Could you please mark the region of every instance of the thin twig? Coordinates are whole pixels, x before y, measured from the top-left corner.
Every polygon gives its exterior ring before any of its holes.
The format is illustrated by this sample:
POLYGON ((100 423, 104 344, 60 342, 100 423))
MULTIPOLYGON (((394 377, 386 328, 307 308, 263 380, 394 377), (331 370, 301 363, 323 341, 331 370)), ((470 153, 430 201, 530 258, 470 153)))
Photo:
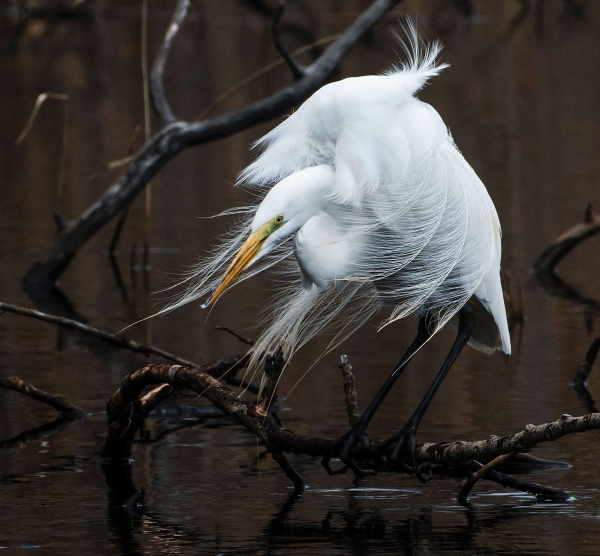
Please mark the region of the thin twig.
POLYGON ((510 453, 501 455, 484 465, 474 472, 471 471, 467 479, 457 495, 457 499, 460 504, 466 505, 468 500, 468 496, 471 490, 480 479, 485 478, 489 471, 495 468, 496 466, 515 455, 515 453, 510 453))
POLYGON ((50 92, 46 93, 41 93, 37 98, 33 110, 27 123, 25 127, 17 139, 15 144, 18 146, 25 139, 32 127, 34 123, 38 113, 45 101, 49 99, 60 100, 68 102, 69 98, 67 94, 53 93, 50 92))
MULTIPOLYGON (((76 330, 101 339, 115 346, 146 355, 155 355, 183 366, 197 368, 204 368, 206 373, 207 367, 183 358, 152 345, 141 344, 122 335, 118 335, 66 318, 6 303, 0 302, 0 312, 8 312, 44 321, 69 329, 76 330)), ((208 373, 221 378, 235 387, 246 383, 235 377, 235 373, 247 364, 247 355, 239 355, 221 361, 208 373)), ((249 385, 252 392, 256 393, 259 389, 253 385, 249 385)))
POLYGON ((65 397, 47 392, 38 388, 31 384, 26 382, 15 376, 7 378, 0 378, 0 387, 18 392, 37 401, 49 405, 61 413, 62 416, 73 420, 82 419, 85 415, 85 411, 69 402, 65 397))
MULTIPOLYGON (((505 474, 492 469, 487 472, 484 479, 497 483, 504 487, 509 487, 519 491, 529 493, 546 500, 550 500, 554 502, 564 502, 568 500, 569 496, 568 492, 558 489, 541 485, 537 483, 521 481, 510 475, 505 474)), ((479 462, 473 460, 467 465, 471 470, 477 472, 483 467, 479 462)))
POLYGON ((222 331, 230 334, 236 338, 241 342, 248 345, 252 346, 254 345, 254 341, 248 338, 241 335, 230 328, 225 326, 215 326, 215 330, 222 331))
POLYGON ((154 135, 138 152, 123 175, 109 188, 99 200, 90 207, 77 219, 72 222, 57 241, 46 258, 34 264, 23 278, 23 285, 28 289, 47 288, 57 280, 80 248, 101 228, 128 205, 165 164, 187 147, 226 137, 285 113, 310 95, 322 86, 352 47, 395 6, 403 0, 375 0, 317 60, 308 67, 303 77, 266 98, 235 111, 199 122, 173 122, 154 135))
MULTIPOLYGON (((234 94, 254 81, 284 63, 283 58, 278 58, 250 75, 226 91, 218 97, 207 107, 200 113, 197 119, 203 119, 219 105, 229 98, 234 94)), ((309 51, 318 46, 328 44, 339 38, 342 34, 338 33, 317 40, 298 48, 291 53, 291 56, 294 57, 309 51)))
POLYGON ((257 401, 257 413, 264 415, 269 412, 273 401, 275 397, 281 374, 285 366, 285 362, 281 347, 272 355, 267 355, 265 359, 264 372, 264 383, 257 401))
POLYGON ((69 329, 76 330, 99 338, 113 345, 146 355, 154 354, 168 360, 185 366, 198 367, 199 365, 192 361, 184 359, 171 353, 151 345, 141 344, 122 335, 117 335, 67 318, 41 312, 37 310, 30 309, 2 302, 0 302, 0 311, 3 311, 44 321, 69 329))
MULTIPOLYGON (((150 105, 150 89, 148 71, 148 0, 143 0, 142 7, 142 43, 141 47, 142 55, 143 100, 144 112, 144 122, 145 142, 149 143, 151 136, 150 105)), ((149 260, 149 249, 151 234, 152 198, 152 184, 149 180, 145 187, 145 208, 144 231, 143 269, 144 283, 147 291, 149 288, 149 280, 148 276, 149 260)), ((150 321, 147 328, 147 341, 151 343, 152 337, 152 322, 150 321)), ((147 302, 147 295, 145 299, 147 302)))
POLYGON ((290 69, 295 80, 301 79, 306 74, 306 68, 295 61, 283 44, 281 40, 279 26, 282 17, 285 10, 285 0, 280 0, 275 12, 271 30, 275 46, 277 50, 286 64, 290 69))
POLYGON ((600 350, 600 337, 593 341, 587 353, 584 361, 579 368, 574 380, 573 385, 577 393, 579 398, 583 400, 587 411, 596 412, 597 409, 593 398, 587 387, 587 379, 591 371, 600 350))
POLYGON ((163 82, 164 70, 170 51, 171 45, 187 15, 190 5, 190 0, 178 0, 175 11, 157 55, 152 68, 150 80, 150 96, 155 113, 166 123, 171 123, 177 121, 166 98, 163 82))
POLYGON ((357 423, 360 418, 360 412, 358 408, 357 395, 354 376, 352 372, 352 367, 349 362, 347 355, 342 355, 339 367, 342 372, 344 390, 345 396, 346 408, 350 424, 352 427, 357 423))

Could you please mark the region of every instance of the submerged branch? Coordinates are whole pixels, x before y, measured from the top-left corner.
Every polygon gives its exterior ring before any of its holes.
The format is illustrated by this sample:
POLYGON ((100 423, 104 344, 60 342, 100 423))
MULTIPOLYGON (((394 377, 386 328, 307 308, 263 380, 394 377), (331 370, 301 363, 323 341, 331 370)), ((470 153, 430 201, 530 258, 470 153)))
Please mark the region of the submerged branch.
POLYGON ((578 245, 589 238, 600 232, 600 215, 594 213, 590 203, 586 209, 583 222, 577 224, 572 227, 559 236, 541 255, 534 264, 533 268, 536 274, 550 273, 554 273, 557 266, 562 259, 578 245))
POLYGON ((63 417, 73 420, 81 419, 85 414, 84 410, 70 403, 65 397, 47 392, 38 388, 31 384, 26 382, 15 376, 7 378, 0 378, 0 387, 18 392, 39 402, 49 405, 61 413, 63 417))
MULTIPOLYGON (((342 447, 333 440, 305 437, 283 428, 271 414, 261 412, 257 405, 241 399, 232 391, 201 370, 169 365, 149 365, 125 377, 121 387, 111 398, 107 406, 109 426, 103 457, 112 461, 130 458, 133 439, 143 417, 143 409, 139 397, 145 387, 152 384, 167 384, 176 389, 189 389, 199 394, 254 434, 271 452, 290 477, 295 477, 294 483, 299 486, 298 474, 281 458, 285 452, 320 457, 339 457, 342 447)), ((473 460, 488 461, 498 457, 519 452, 528 452, 540 443, 556 440, 566 435, 600 428, 600 412, 577 417, 564 415, 557 421, 540 425, 527 425, 523 431, 501 437, 493 436, 486 440, 418 444, 416 453, 418 462, 440 465, 447 468, 463 469, 473 460)), ((351 451, 351 457, 367 465, 372 459, 371 449, 379 447, 384 447, 382 454, 391 451, 393 442, 389 439, 369 447, 358 445, 351 451)), ((492 476, 490 470, 487 475, 492 476)))
POLYGON ((187 367, 200 368, 204 371, 237 387, 246 387, 255 394, 258 390, 254 385, 250 385, 235 376, 237 372, 246 365, 248 358, 245 354, 237 355, 210 365, 201 366, 197 363, 183 358, 152 345, 142 344, 121 335, 117 335, 82 323, 74 320, 6 303, 0 301, 0 313, 7 312, 24 316, 51 323, 67 329, 76 330, 101 339, 115 346, 146 355, 155 355, 167 360, 187 367))

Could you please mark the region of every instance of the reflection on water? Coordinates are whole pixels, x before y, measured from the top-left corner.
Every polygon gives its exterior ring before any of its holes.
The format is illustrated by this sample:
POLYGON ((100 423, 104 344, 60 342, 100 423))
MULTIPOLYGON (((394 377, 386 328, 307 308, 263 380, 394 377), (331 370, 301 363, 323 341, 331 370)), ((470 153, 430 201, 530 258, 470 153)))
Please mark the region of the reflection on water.
MULTIPOLYGON (((316 460, 292 458, 311 488, 301 496, 293 495, 285 477, 249 434, 207 409, 177 412, 169 405, 148 421, 154 441, 136 444, 133 464, 105 477, 98 461, 105 431, 104 405, 125 374, 144 364, 144 357, 122 351, 85 336, 7 314, 0 317, 0 373, 18 375, 44 389, 62 394, 92 414, 80 422, 62 423, 51 410, 10 392, 0 391, 0 546, 49 553, 287 553, 291 554, 438 553, 449 549, 461 554, 592 554, 599 541, 598 434, 590 433, 540 447, 536 455, 572 463, 572 468, 538 472, 531 480, 569 490, 573 497, 567 504, 542 504, 527 496, 479 482, 467 510, 454 502, 462 479, 437 477, 426 485, 390 473, 358 480, 350 476, 328 477, 316 460)), ((418 433, 428 440, 485 438, 586 410, 570 383, 598 328, 598 237, 583 244, 564 261, 554 283, 541 285, 528 269, 551 240, 579 220, 588 202, 598 202, 600 128, 597 124, 600 5, 594 2, 478 1, 469 19, 468 2, 406 1, 345 60, 335 78, 381 71, 395 59, 388 30, 401 13, 414 13, 427 36, 444 40, 443 59, 452 65, 421 94, 446 120, 461 150, 488 187, 503 222, 505 257, 522 290, 525 319, 516 328, 521 348, 511 359, 465 351, 432 405, 418 433)), ((140 199, 130 210, 112 264, 107 254, 115 224, 102 231, 79 252, 56 291, 28 299, 19 287, 20 277, 52 242, 56 231, 52 213, 73 219, 99 197, 120 173, 110 164, 139 147, 143 108, 140 69, 140 2, 83 2, 84 17, 41 17, 39 13, 18 29, 2 11, 0 70, 0 298, 118 331, 161 305, 152 292, 168 286, 173 272, 193 263, 225 229, 227 219, 198 219, 250 201, 247 193, 231 186, 239 170, 252 159, 247 146, 273 124, 265 124, 223 141, 185 151, 154 179, 151 242, 148 264, 143 261, 144 207, 140 199), (48 101, 23 145, 13 146, 39 93, 46 91, 70 94, 68 140, 63 152, 64 105, 48 101), (65 161, 61 195, 57 195, 62 156, 65 161)), ((268 16, 253 7, 261 2, 194 2, 167 68, 165 86, 173 109, 184 118, 194 118, 224 92, 277 57, 271 42, 268 16)), ((196 306, 130 328, 133 338, 154 343, 193 360, 207 361, 241 351, 236 339, 212 328, 224 324, 251 337, 272 282, 258 277, 231 291, 208 316, 196 306)), ((300 433, 333 437, 347 428, 336 353, 312 370, 285 402, 284 425, 300 433)), ((365 406, 415 333, 411 319, 377 333, 367 326, 342 347, 356 371, 360 405, 365 406)), ((373 422, 371 434, 374 439, 395 433, 422 396, 452 341, 452 334, 441 334, 417 357, 373 422)), ((362 0, 319 2, 288 2, 283 36, 291 48, 341 31, 366 3, 362 0)), ((267 95, 290 80, 282 65, 212 109, 221 113, 267 95)), ((150 53, 155 51, 171 16, 173 1, 150 1, 150 53)), ((283 377, 282 393, 288 392, 314 358, 311 347, 301 352, 283 377)), ((588 387, 591 399, 599 399, 599 381, 592 371, 588 387)))

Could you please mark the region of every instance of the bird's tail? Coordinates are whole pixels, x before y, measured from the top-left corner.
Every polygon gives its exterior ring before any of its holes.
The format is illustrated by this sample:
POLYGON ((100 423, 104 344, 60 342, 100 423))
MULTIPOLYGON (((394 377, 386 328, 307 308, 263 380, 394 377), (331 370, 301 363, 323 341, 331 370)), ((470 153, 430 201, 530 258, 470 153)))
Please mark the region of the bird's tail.
POLYGON ((437 59, 443 47, 439 41, 427 42, 418 34, 414 20, 407 17, 400 25, 404 38, 399 31, 394 31, 394 36, 406 57, 406 61, 399 61, 383 73, 388 76, 397 78, 407 92, 412 95, 418 92, 431 78, 436 76, 450 65, 446 63, 438 63, 437 59))

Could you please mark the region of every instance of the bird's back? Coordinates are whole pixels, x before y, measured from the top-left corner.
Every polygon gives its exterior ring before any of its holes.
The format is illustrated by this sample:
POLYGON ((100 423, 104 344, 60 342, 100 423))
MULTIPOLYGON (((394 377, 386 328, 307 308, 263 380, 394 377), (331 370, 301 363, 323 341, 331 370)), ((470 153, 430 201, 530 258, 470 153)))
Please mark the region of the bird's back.
MULTIPOLYGON (((413 28, 409 26, 409 62, 385 75, 350 78, 324 86, 288 118, 258 142, 264 152, 240 175, 240 180, 259 186, 267 186, 307 167, 328 164, 335 173, 325 210, 331 218, 322 218, 323 222, 335 220, 336 230, 344 229, 344 240, 354 255, 335 280, 319 280, 313 275, 314 284, 349 282, 354 296, 358 283, 372 288, 382 303, 392 307, 392 315, 384 324, 425 308, 436 316, 439 328, 449 322, 462 306, 468 303, 473 307, 477 322, 471 345, 488 352, 500 348, 509 354, 510 342, 499 275, 500 253, 500 227, 495 209, 484 186, 458 150, 441 118, 431 106, 413 96, 433 76, 446 66, 435 64, 440 45, 423 46, 413 28)), ((303 271, 312 266, 301 261, 313 250, 330 249, 329 245, 313 245, 296 254, 303 271)), ((320 300, 312 294, 302 310, 308 316, 320 300)), ((314 331, 326 325, 330 319, 320 316, 314 331)), ((272 327, 274 339, 281 328, 275 319, 272 327)), ((289 306, 300 307, 303 302, 299 296, 289 306)), ((325 256, 312 260, 334 260, 325 256)), ((328 265, 311 265, 317 269, 328 265)))

